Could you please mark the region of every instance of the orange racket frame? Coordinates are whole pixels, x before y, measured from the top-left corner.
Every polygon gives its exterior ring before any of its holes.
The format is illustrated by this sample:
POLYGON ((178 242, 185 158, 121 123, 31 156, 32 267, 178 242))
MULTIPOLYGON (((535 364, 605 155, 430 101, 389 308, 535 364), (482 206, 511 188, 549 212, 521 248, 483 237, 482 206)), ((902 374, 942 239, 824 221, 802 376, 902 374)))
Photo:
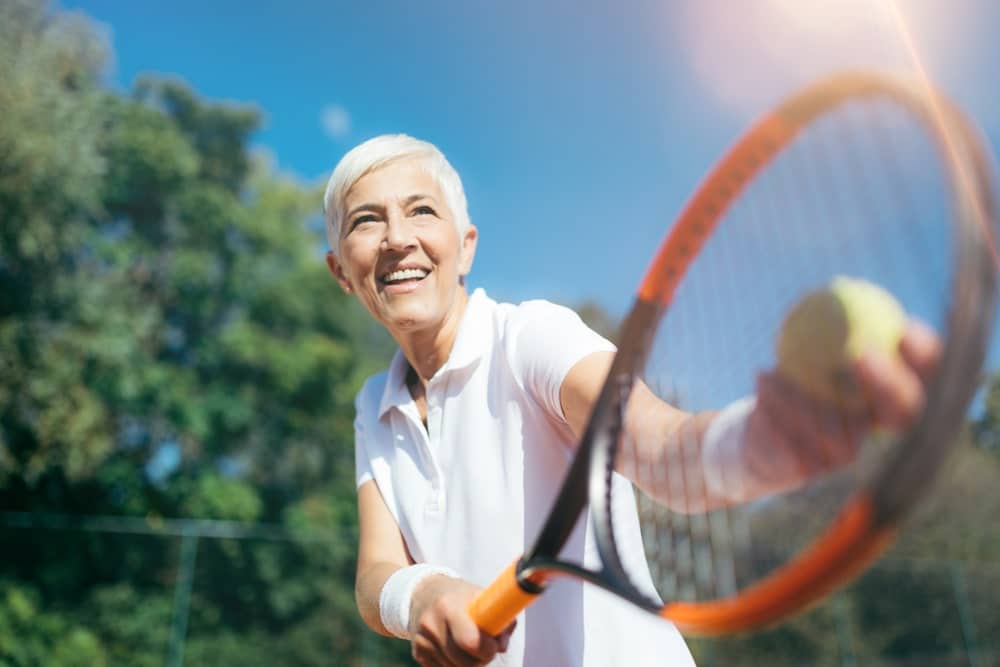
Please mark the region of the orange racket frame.
POLYGON ((771 625, 813 604, 855 577, 877 558, 893 540, 900 522, 925 491, 950 448, 975 388, 974 379, 984 359, 995 303, 997 272, 995 236, 996 214, 987 157, 972 126, 954 106, 924 85, 866 72, 850 72, 829 77, 800 91, 752 126, 707 176, 684 209, 657 252, 638 289, 636 301, 623 326, 620 348, 560 493, 533 549, 506 569, 473 602, 468 611, 475 622, 489 634, 498 634, 558 576, 573 576, 602 587, 673 622, 685 635, 715 635, 737 633, 771 625), (607 490, 619 439, 620 416, 634 377, 643 368, 652 336, 688 268, 731 204, 757 175, 814 120, 850 100, 876 97, 899 104, 919 119, 935 139, 952 186, 959 240, 957 267, 941 365, 928 390, 927 408, 897 448, 907 455, 894 457, 868 484, 849 499, 827 530, 788 562, 732 597, 707 601, 658 603, 636 589, 628 580, 615 547, 607 490), (591 508, 602 565, 596 572, 558 559, 558 553, 588 501, 591 508))

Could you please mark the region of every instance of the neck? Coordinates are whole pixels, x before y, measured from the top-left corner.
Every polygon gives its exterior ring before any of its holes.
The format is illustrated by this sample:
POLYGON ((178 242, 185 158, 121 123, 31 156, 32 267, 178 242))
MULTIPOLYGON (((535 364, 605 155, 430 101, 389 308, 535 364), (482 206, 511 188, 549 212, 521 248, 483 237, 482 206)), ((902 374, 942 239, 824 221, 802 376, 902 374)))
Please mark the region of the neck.
POLYGON ((425 386, 429 380, 446 362, 452 350, 469 298, 464 289, 459 289, 456 294, 455 304, 440 325, 430 329, 415 331, 391 332, 421 384, 425 386))

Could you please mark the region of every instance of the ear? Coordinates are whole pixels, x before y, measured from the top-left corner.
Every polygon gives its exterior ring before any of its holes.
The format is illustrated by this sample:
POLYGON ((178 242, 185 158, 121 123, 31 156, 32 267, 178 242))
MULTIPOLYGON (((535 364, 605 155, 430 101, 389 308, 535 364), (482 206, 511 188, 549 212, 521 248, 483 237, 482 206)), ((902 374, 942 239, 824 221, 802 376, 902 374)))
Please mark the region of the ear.
POLYGON ((470 224, 463 232, 462 243, 460 251, 459 270, 459 276, 464 277, 471 271, 477 245, 478 235, 478 231, 476 227, 470 224))
POLYGON ((353 290, 343 270, 343 268, 336 256, 332 251, 328 251, 325 258, 328 267, 331 273, 346 294, 351 294, 353 290))

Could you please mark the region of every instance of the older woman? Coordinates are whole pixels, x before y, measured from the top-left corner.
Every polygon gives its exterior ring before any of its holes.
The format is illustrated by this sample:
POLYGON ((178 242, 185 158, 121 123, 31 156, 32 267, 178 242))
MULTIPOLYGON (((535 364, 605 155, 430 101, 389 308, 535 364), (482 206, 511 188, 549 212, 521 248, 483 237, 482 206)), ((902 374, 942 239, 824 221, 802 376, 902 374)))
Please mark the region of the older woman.
MULTIPOLYGON (((559 580, 525 613, 519 626, 492 638, 476 628, 466 612, 470 599, 533 540, 551 504, 609 366, 614 348, 567 309, 539 300, 516 305, 495 303, 481 289, 469 294, 464 283, 474 260, 478 236, 468 217, 464 192, 458 175, 436 147, 402 134, 372 138, 346 154, 333 172, 324 199, 329 242, 328 267, 342 288, 356 297, 400 345, 388 371, 370 378, 356 397, 356 463, 360 533, 355 597, 362 618, 376 632, 410 639, 414 656, 422 665, 475 665, 493 661, 513 665, 637 665, 654 658, 657 664, 691 665, 691 657, 679 635, 665 622, 637 612, 597 589, 559 580)), ((723 432, 722 441, 742 447, 738 461, 769 460, 767 448, 795 441, 795 412, 782 407, 783 387, 765 375, 750 415, 726 410, 727 420, 688 414, 660 403, 655 427, 668 434, 692 426, 700 436, 714 423, 746 435, 736 439, 723 432)), ((887 359, 859 363, 856 373, 875 395, 882 423, 906 423, 924 400, 920 374, 935 361, 936 339, 914 327, 904 341, 910 366, 886 369, 887 359)), ((787 471, 735 492, 722 492, 710 502, 732 502, 795 483, 801 471, 787 471)), ((565 550, 582 562, 594 558, 590 521, 580 521, 565 550)), ((635 401, 658 401, 640 392, 635 401)))

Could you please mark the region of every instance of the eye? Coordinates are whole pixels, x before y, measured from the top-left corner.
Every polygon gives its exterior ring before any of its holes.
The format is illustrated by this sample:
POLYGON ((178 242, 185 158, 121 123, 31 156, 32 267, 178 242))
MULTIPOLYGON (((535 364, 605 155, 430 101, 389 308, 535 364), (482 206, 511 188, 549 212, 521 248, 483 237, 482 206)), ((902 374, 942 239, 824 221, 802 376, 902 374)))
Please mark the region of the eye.
POLYGON ((413 209, 412 214, 413 215, 421 216, 426 215, 436 215, 436 211, 430 206, 426 205, 419 205, 413 209))
POLYGON ((376 216, 370 213, 366 213, 357 216, 351 220, 350 226, 352 229, 369 222, 377 222, 376 216))

